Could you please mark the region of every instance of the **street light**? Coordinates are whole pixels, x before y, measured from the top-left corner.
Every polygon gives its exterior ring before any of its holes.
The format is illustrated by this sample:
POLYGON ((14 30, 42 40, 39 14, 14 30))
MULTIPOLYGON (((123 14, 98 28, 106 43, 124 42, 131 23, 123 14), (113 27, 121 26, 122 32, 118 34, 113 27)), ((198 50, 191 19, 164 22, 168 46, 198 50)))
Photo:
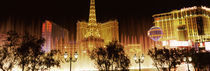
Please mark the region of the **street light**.
POLYGON ((141 58, 140 55, 138 59, 135 53, 134 58, 135 62, 138 63, 139 63, 139 71, 141 71, 141 63, 145 62, 144 61, 144 55, 142 54, 141 58))
POLYGON ((189 66, 189 62, 193 61, 192 60, 192 58, 190 57, 184 57, 183 60, 185 62, 187 62, 188 71, 190 71, 189 66))
POLYGON ((73 59, 70 55, 69 59, 67 59, 68 57, 68 53, 66 52, 65 51, 64 56, 66 62, 70 62, 70 71, 71 71, 71 64, 72 62, 76 62, 78 58, 78 53, 76 51, 74 54, 75 59, 73 59))

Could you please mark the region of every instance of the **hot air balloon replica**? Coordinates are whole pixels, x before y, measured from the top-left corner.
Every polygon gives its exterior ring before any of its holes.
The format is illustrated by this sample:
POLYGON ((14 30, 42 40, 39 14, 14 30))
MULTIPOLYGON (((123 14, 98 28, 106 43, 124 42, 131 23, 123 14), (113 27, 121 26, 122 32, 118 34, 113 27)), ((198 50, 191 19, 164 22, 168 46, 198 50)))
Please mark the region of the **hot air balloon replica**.
POLYGON ((155 42, 157 42, 161 37, 162 39, 163 33, 163 32, 161 28, 156 26, 154 26, 150 28, 148 32, 148 36, 155 42))

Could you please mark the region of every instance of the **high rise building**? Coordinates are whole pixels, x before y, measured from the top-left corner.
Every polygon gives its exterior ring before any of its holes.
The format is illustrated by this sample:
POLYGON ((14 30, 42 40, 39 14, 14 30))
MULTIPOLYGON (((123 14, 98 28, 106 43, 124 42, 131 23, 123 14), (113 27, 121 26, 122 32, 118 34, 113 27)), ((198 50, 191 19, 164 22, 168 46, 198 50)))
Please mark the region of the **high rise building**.
POLYGON ((67 29, 63 28, 60 26, 48 20, 47 19, 44 23, 43 21, 42 28, 42 36, 45 40, 44 46, 42 48, 45 52, 49 52, 51 50, 61 50, 59 51, 64 52, 67 50, 63 48, 66 47, 70 47, 70 38, 69 31, 67 29))
POLYGON ((84 21, 78 21, 77 23, 76 40, 77 45, 76 49, 77 49, 79 54, 79 58, 78 63, 77 63, 80 69, 89 69, 94 68, 94 62, 91 61, 88 54, 93 48, 102 47, 110 42, 115 40, 119 41, 118 21, 117 20, 113 20, 103 23, 101 23, 97 22, 96 15, 95 4, 95 0, 90 0, 90 5, 89 18, 88 22, 84 21))
POLYGON ((192 42, 201 42, 210 41, 210 16, 210 8, 208 8, 203 6, 199 7, 195 6, 193 7, 183 8, 179 10, 174 10, 170 12, 158 14, 153 15, 154 21, 155 26, 160 27, 163 31, 163 37, 159 40, 162 41, 163 41, 163 45, 176 46, 191 46, 192 44, 192 42), (188 41, 189 42, 184 42, 184 41, 188 41), (178 42, 179 41, 181 42, 178 42), (181 44, 178 44, 179 43, 181 44))
POLYGON ((80 45, 80 48, 84 47, 88 48, 86 47, 92 47, 90 48, 103 46, 108 43, 114 40, 119 40, 118 22, 116 20, 112 20, 104 23, 101 23, 97 22, 96 17, 95 4, 95 0, 90 0, 90 5, 89 18, 88 22, 84 21, 78 21, 77 24, 77 28, 76 41, 78 45, 79 47, 80 45))
POLYGON ((117 20, 113 20, 103 23, 101 23, 97 22, 96 17, 95 4, 95 0, 90 0, 90 7, 89 16, 89 20, 88 22, 84 21, 78 21, 77 24, 77 37, 76 41, 79 42, 86 38, 90 37, 99 38, 103 39, 106 44, 113 40, 119 40, 119 37, 118 24, 117 20))

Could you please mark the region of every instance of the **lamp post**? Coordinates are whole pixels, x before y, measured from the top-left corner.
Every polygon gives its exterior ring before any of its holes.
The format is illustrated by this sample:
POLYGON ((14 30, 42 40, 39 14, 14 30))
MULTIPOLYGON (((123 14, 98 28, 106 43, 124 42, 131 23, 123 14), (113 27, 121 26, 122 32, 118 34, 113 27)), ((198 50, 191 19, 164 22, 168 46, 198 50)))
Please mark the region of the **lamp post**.
POLYGON ((74 60, 72 56, 69 56, 69 59, 67 59, 68 57, 68 53, 66 52, 65 51, 64 56, 66 62, 70 62, 70 71, 71 71, 71 64, 72 62, 76 62, 78 57, 78 53, 76 51, 74 54, 75 59, 74 60))
POLYGON ((141 71, 141 63, 145 62, 144 61, 144 55, 142 54, 141 58, 140 55, 138 59, 135 53, 134 58, 135 62, 138 63, 139 63, 139 71, 141 71))
POLYGON ((192 59, 191 57, 184 57, 183 60, 185 62, 187 62, 188 71, 190 71, 189 67, 189 63, 193 60, 192 59))

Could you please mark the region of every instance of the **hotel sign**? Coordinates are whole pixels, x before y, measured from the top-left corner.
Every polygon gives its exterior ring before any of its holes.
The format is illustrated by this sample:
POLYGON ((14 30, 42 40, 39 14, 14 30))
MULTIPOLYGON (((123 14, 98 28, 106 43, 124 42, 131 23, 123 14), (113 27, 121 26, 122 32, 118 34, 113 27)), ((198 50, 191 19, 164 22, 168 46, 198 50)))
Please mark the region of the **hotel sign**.
POLYGON ((206 51, 210 51, 210 42, 205 42, 205 49, 206 51))
POLYGON ((192 46, 191 41, 180 41, 174 40, 171 40, 167 41, 162 41, 162 45, 165 46, 177 47, 180 46, 191 46, 191 44, 192 46))
POLYGON ((163 33, 163 32, 160 27, 152 26, 154 27, 150 28, 149 32, 148 30, 148 35, 152 40, 157 41, 162 37, 163 33))

